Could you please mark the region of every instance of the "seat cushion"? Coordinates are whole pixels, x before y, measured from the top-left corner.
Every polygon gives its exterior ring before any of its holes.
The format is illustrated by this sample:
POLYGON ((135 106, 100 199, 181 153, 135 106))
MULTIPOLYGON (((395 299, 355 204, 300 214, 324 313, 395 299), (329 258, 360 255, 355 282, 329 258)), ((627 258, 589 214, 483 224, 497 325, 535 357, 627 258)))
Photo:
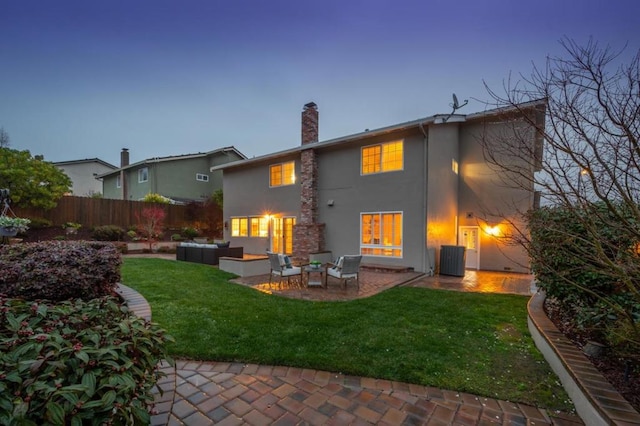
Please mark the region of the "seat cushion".
POLYGON ((282 276, 287 276, 300 275, 301 273, 301 269, 302 268, 293 266, 290 268, 284 268, 282 271, 282 276))

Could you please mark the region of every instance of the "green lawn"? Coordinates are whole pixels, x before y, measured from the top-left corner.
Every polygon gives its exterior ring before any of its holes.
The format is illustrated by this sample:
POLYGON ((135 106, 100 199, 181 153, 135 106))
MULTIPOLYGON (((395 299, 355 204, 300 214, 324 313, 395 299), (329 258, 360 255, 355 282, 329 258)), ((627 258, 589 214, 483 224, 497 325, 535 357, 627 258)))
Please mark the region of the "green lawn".
POLYGON ((464 293, 414 288, 395 288, 370 298, 344 302, 311 302, 268 295, 227 281, 232 275, 206 265, 157 259, 126 258, 122 270, 122 281, 145 296, 152 308, 153 318, 177 340, 169 349, 172 356, 203 360, 233 361, 312 368, 368 377, 382 378, 437 387, 566 411, 573 409, 569 399, 533 343, 526 326, 526 296, 464 293))

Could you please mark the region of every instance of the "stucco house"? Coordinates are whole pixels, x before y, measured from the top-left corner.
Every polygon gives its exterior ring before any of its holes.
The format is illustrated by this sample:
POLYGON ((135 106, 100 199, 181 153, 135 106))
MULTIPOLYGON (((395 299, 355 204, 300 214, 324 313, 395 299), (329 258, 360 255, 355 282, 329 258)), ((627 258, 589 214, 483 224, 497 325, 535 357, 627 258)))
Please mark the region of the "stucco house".
MULTIPOLYGON (((466 115, 457 114, 437 115, 326 141, 319 141, 318 110, 314 103, 305 104, 302 114, 302 144, 291 149, 213 167, 212 171, 223 171, 225 237, 234 246, 243 246, 245 253, 263 254, 268 250, 291 254, 294 258, 307 259, 310 254, 330 251, 333 257, 348 254, 362 254, 364 263, 409 267, 427 273, 437 270, 441 246, 464 246, 466 250, 465 268, 470 269, 528 272, 528 256, 522 248, 504 242, 519 218, 516 211, 526 211, 534 206, 534 188, 507 189, 495 169, 485 161, 479 138, 488 132, 509 132, 515 122, 522 128, 527 126, 521 115, 530 112, 536 120, 544 120, 545 102, 535 101, 513 110, 492 110, 466 115), (501 211, 508 220, 484 219, 487 206, 501 211)), ((529 128, 530 142, 532 147, 541 147, 541 136, 529 128)))
POLYGON ((222 171, 209 171, 214 166, 245 159, 245 155, 232 146, 229 146, 203 153, 151 158, 131 164, 129 162, 129 149, 123 148, 121 152, 121 167, 98 176, 102 181, 102 190, 104 198, 130 200, 139 200, 149 193, 156 193, 162 195, 178 202, 201 201, 208 199, 214 191, 222 188, 222 171))
POLYGON ((117 169, 117 167, 111 164, 97 158, 55 162, 53 164, 64 172, 72 181, 72 195, 81 196, 89 196, 102 192, 102 182, 96 177, 117 169))

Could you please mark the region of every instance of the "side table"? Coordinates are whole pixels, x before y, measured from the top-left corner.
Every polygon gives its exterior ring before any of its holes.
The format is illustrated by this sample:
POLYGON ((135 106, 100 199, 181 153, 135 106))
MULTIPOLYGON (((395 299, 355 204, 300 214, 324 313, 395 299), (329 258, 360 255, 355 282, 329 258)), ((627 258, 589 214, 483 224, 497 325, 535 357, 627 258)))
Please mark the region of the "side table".
POLYGON ((322 265, 316 268, 311 266, 312 265, 308 265, 303 267, 303 271, 306 278, 307 287, 323 287, 325 276, 325 270, 322 265))

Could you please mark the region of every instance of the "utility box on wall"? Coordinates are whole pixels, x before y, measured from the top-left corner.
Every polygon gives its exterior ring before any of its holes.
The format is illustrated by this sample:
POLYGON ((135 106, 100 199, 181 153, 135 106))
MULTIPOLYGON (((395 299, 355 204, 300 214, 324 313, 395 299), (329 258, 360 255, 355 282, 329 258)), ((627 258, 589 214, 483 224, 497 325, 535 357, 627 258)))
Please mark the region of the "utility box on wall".
POLYGON ((439 272, 441 275, 464 276, 465 272, 466 250, 464 246, 458 246, 445 245, 441 246, 440 259, 440 270, 439 272))

